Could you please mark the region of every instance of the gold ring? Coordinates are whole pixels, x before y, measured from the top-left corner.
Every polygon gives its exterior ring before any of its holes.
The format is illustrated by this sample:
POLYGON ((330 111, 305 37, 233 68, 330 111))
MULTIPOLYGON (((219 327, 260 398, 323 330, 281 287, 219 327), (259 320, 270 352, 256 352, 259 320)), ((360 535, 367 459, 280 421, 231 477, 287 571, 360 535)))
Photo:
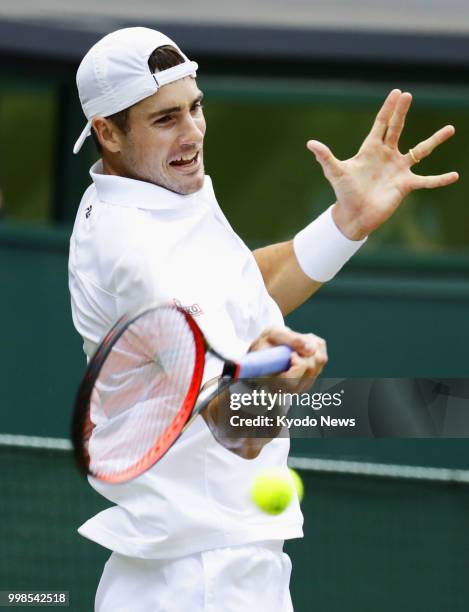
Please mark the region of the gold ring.
POLYGON ((421 163, 419 162, 422 160, 417 159, 414 153, 412 148, 409 149, 409 154, 414 163, 415 164, 421 163))

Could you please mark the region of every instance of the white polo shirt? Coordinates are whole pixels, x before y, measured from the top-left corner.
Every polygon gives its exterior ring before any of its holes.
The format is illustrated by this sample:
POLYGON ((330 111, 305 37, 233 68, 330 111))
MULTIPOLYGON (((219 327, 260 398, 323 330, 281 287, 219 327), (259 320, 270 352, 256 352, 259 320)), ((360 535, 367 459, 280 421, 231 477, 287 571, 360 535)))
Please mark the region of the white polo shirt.
MULTIPOLYGON (((267 326, 284 324, 279 308, 267 292, 259 269, 251 252, 232 229, 217 203, 210 178, 206 176, 202 190, 183 196, 146 182, 103 174, 100 161, 91 168, 92 185, 86 190, 78 211, 70 243, 69 282, 74 325, 84 340, 84 352, 90 357, 102 337, 121 315, 155 301, 174 301, 189 309, 213 346, 226 357, 238 358, 245 354, 250 344, 267 326)), ((79 528, 81 534, 116 552, 142 558, 173 558, 212 548, 245 544, 256 541, 302 537, 302 516, 296 499, 280 516, 269 516, 257 509, 250 499, 250 488, 257 473, 268 468, 286 465, 289 443, 288 439, 277 439, 266 445, 256 459, 245 460, 227 450, 216 442, 202 418, 198 418, 156 466, 129 483, 112 485, 89 478, 93 487, 116 505, 98 514, 79 528)), ((211 358, 207 364, 205 380, 220 373, 219 361, 211 358)))

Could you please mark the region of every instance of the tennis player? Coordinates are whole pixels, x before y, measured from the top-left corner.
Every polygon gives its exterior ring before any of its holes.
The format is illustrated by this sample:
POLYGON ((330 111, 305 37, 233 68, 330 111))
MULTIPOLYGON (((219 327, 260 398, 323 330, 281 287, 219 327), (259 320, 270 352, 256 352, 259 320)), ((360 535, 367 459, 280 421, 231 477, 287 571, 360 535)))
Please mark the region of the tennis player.
MULTIPOLYGON (((230 226, 218 204, 210 177, 205 174, 203 149, 205 130, 201 91, 196 82, 197 64, 187 58, 174 42, 161 33, 145 28, 129 28, 110 33, 90 49, 78 68, 77 85, 87 123, 73 150, 77 154, 87 136, 92 135, 102 157, 91 169, 92 182, 80 204, 70 243, 69 274, 73 321, 84 342, 84 350, 88 358, 117 317, 153 301, 174 302, 192 314, 213 346, 221 353, 236 360, 248 351, 285 343, 295 348, 288 376, 316 378, 327 361, 325 342, 313 334, 298 334, 283 326, 283 316, 305 301, 326 281, 330 280, 376 228, 394 212, 405 195, 415 189, 448 185, 459 178, 454 172, 434 177, 413 175, 410 168, 455 132, 449 125, 405 154, 399 153, 398 142, 412 97, 395 89, 389 94, 357 156, 340 162, 324 144, 310 140, 307 145, 321 165, 338 201, 290 241, 250 252, 230 226)), ((200 416, 156 466, 129 483, 113 486, 90 478, 91 485, 115 505, 87 521, 78 532, 112 551, 99 583, 95 607, 98 612, 200 611, 227 612, 285 612, 293 610, 289 593, 290 561, 282 550, 284 539, 302 537, 302 518, 297 499, 279 516, 264 515, 249 499, 250 486, 258 471, 286 464, 290 442, 279 438, 256 446, 246 440, 234 453, 220 445, 200 416)), ((221 373, 217 358, 207 363, 206 380, 221 373)))

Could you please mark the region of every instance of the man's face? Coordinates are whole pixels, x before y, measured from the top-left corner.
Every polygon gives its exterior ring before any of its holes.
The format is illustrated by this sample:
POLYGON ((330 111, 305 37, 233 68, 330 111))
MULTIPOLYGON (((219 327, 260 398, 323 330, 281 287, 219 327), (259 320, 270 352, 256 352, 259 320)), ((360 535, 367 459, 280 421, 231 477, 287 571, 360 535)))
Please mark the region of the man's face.
POLYGON ((203 143, 206 126, 201 104, 203 94, 198 88, 194 78, 187 77, 164 86, 155 94, 141 101, 130 109, 128 119, 129 130, 121 139, 120 158, 121 172, 129 177, 153 183, 180 194, 189 194, 201 189, 204 180, 203 143))

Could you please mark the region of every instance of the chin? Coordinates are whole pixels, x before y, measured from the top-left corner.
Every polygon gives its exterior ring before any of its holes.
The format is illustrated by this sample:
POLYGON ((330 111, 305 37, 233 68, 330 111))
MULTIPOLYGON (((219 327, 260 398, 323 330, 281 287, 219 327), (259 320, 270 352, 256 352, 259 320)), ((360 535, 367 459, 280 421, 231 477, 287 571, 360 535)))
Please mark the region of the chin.
POLYGON ((203 187, 204 181, 204 174, 203 172, 192 178, 183 183, 185 184, 180 183, 174 191, 183 195, 188 195, 194 193, 198 191, 203 187))
POLYGON ((199 190, 203 187, 205 174, 204 174, 203 170, 200 175, 195 178, 193 191, 195 191, 199 190))

